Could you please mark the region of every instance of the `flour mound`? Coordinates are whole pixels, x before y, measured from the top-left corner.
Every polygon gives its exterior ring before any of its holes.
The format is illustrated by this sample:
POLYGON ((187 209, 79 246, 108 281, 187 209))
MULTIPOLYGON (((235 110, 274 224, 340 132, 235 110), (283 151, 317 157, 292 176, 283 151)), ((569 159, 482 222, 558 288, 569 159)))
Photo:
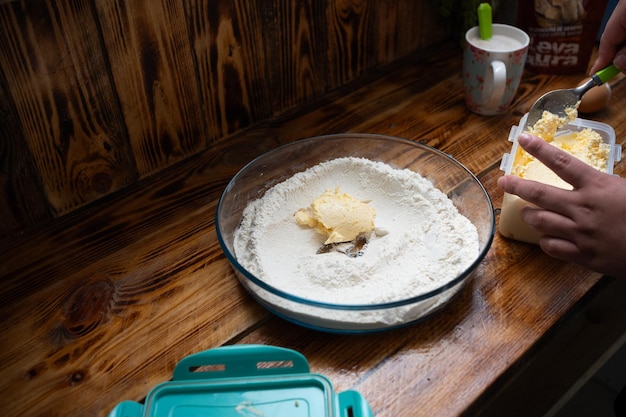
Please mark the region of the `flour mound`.
POLYGON ((449 198, 422 176, 408 169, 396 169, 386 164, 362 158, 346 157, 324 162, 296 174, 268 190, 263 197, 250 203, 244 211, 243 219, 235 234, 234 248, 237 261, 257 278, 278 289, 302 298, 334 304, 367 304, 397 301, 420 295, 446 284, 468 268, 479 254, 479 240, 476 228, 467 218, 460 214, 449 198), (363 256, 351 257, 336 251, 320 254, 315 253, 324 242, 324 236, 295 222, 294 215, 300 208, 305 207, 326 190, 338 188, 362 201, 369 201, 376 211, 376 227, 385 233, 372 232, 363 256))

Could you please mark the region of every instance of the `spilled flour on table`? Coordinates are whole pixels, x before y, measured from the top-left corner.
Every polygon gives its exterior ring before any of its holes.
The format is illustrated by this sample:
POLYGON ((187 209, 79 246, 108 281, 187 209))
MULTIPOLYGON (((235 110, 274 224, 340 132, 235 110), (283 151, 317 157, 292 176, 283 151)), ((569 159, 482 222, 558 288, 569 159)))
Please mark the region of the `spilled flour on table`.
POLYGON ((236 260, 259 279, 280 290, 306 299, 335 304, 360 304, 383 303, 406 299, 435 289, 453 279, 470 266, 480 252, 477 229, 467 218, 460 214, 449 198, 419 174, 407 169, 396 169, 386 164, 362 158, 346 157, 324 162, 296 174, 268 190, 263 197, 248 204, 234 239, 236 260), (294 219, 294 213, 307 206, 319 195, 338 186, 345 192, 358 199, 366 201, 376 210, 375 226, 384 233, 372 232, 363 255, 351 258, 340 252, 316 253, 326 238, 309 228, 299 226, 294 219))

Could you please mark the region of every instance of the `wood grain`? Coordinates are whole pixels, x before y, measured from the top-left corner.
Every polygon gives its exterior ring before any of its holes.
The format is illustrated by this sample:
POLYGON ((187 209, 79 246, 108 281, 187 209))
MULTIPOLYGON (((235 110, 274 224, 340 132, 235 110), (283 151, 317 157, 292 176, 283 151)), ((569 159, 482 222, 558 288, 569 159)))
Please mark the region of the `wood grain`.
MULTIPOLYGON (((273 117, 295 106, 317 97, 333 87, 328 73, 332 63, 328 54, 330 50, 328 31, 331 1, 324 2, 307 0, 282 3, 274 2, 272 8, 265 14, 267 19, 272 19, 265 26, 269 28, 264 34, 266 67, 268 68, 268 99, 271 104, 270 112, 273 117), (284 43, 285 47, 278 47, 284 43)), ((266 1, 266 5, 273 4, 266 1)))
POLYGON ((122 109, 138 175, 142 178, 181 160, 207 147, 206 129, 199 105, 198 87, 182 2, 165 0, 149 2, 132 1, 123 3, 102 0, 96 3, 104 43, 111 65, 111 70, 122 109))
MULTIPOLYGON (((372 72, 360 80, 234 135, 154 176, 40 228, 0 242, 0 365, 3 369, 1 408, 6 416, 104 416, 120 400, 142 400, 154 385, 168 380, 177 361, 191 353, 221 345, 239 343, 263 343, 293 348, 307 356, 313 370, 329 377, 337 391, 355 388, 364 394, 378 416, 456 416, 475 411, 497 384, 519 371, 524 360, 597 283, 601 275, 545 256, 538 247, 505 239, 496 234, 493 245, 470 283, 444 311, 416 325, 383 333, 355 336, 325 334, 293 325, 266 313, 241 287, 220 248, 215 231, 215 210, 220 194, 232 176, 251 159, 268 150, 303 137, 346 131, 389 134, 423 142, 453 155, 479 177, 498 209, 503 195, 496 185, 502 153, 509 151, 508 130, 543 89, 570 85, 572 78, 526 74, 512 114, 488 118, 471 114, 464 105, 459 75, 460 51, 455 44, 441 44, 372 72)), ((621 77, 614 81, 610 107, 593 118, 613 126, 622 145, 626 136, 626 122, 620 112, 626 105, 626 84, 621 77)), ((619 163, 615 172, 624 172, 624 163, 619 163)))
MULTIPOLYGON (((33 174, 33 182, 42 187, 5 187, 6 216, 0 217, 0 230, 6 235, 24 232, 26 226, 35 227, 142 180, 207 149, 219 158, 219 149, 241 130, 275 117, 357 79, 384 65, 445 39, 449 33, 439 24, 435 8, 428 0, 347 1, 343 0, 284 0, 262 1, 233 0, 201 1, 164 0, 145 2, 138 1, 92 0, 87 2, 38 0, 30 2, 5 2, 0 5, 0 42, 0 78, 5 80, 6 94, 0 95, 0 107, 14 110, 14 129, 22 134, 10 138, 21 143, 10 148, 30 151, 13 153, 16 165, 33 174), (34 206, 39 200, 50 203, 52 216, 32 215, 42 208, 34 206), (31 219, 23 225, 19 219, 31 219)), ((8 140, 8 131, 3 130, 1 140, 8 140)))
POLYGON ((23 139, 23 135, 17 120, 17 113, 10 100, 6 98, 7 89, 5 81, 0 78, 0 129, 0 137, 5 139, 0 141, 0 188, 4 197, 0 201, 0 232, 0 236, 8 235, 17 230, 29 230, 52 219, 52 214, 37 178, 32 161, 32 156, 23 139))
MULTIPOLYGON (((76 208, 136 181, 121 114, 106 65, 106 58, 101 49, 97 25, 90 2, 35 2, 3 4, 0 10, 0 41, 3 45, 0 62, 9 91, 8 96, 13 100, 19 122, 35 168, 49 202, 56 215, 62 215, 76 208)), ((30 160, 25 152, 21 164, 28 164, 30 160)), ((23 139, 15 136, 14 141, 23 139)))
MULTIPOLYGON (((194 48, 196 64, 198 69, 198 86, 205 109, 205 116, 209 123, 208 130, 211 140, 215 141, 221 139, 255 122, 270 117, 271 111, 268 100, 270 92, 267 81, 265 52, 262 33, 274 31, 271 27, 264 28, 263 13, 274 2, 246 2, 221 0, 214 2, 185 2, 194 48)), ((281 43, 277 43, 272 47, 276 48, 281 43)))

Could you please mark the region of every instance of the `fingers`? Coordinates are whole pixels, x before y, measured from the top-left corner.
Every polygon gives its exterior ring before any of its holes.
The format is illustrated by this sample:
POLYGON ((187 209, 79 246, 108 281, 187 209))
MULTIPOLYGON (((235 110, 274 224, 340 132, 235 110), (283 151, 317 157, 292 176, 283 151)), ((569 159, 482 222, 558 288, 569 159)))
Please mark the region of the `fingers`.
POLYGON ((597 170, 576 158, 566 152, 551 145, 542 139, 525 133, 519 136, 518 141, 522 148, 542 162, 546 166, 557 174, 561 178, 575 188, 579 188, 583 186, 587 180, 597 174, 597 170))
POLYGON ((626 70, 626 51, 623 47, 626 45, 626 2, 620 0, 608 20, 601 38, 598 53, 598 57, 591 68, 590 72, 594 73, 610 64, 612 62, 621 70, 626 70))
POLYGON ((626 47, 622 47, 617 53, 613 61, 613 62, 617 68, 621 69, 623 73, 626 69, 626 47))
POLYGON ((539 241, 539 245, 544 252, 550 256, 554 257, 554 258, 569 262, 580 263, 585 260, 581 257, 581 252, 574 242, 548 235, 542 235, 539 241))
MULTIPOLYGON (((568 215, 574 206, 572 199, 574 198, 569 190, 564 189, 536 181, 523 179, 516 176, 505 176, 498 179, 499 187, 509 194, 515 194, 524 200, 544 209, 568 215)), ((569 183, 575 188, 582 186, 585 181, 586 175, 590 175, 587 170, 592 168, 565 152, 549 144, 542 139, 528 134, 521 134, 518 139, 520 146, 551 169, 564 180, 569 183)))
MULTIPOLYGON (((543 205, 546 209, 530 206, 526 206, 521 209, 520 214, 522 221, 531 228, 539 233, 539 245, 545 253, 557 259, 578 263, 589 262, 591 252, 579 246, 581 240, 580 227, 570 212, 575 205, 567 200, 537 198, 534 204, 543 205)), ((505 192, 517 193, 525 200, 529 201, 534 198, 523 196, 533 195, 533 188, 537 186, 541 188, 545 185, 513 176, 506 176, 499 179, 498 183, 505 192)), ((553 196, 552 192, 557 191, 564 194, 565 198, 573 193, 569 191, 551 187, 551 193, 545 194, 553 196)))
POLYGON ((541 208, 548 210, 570 215, 569 212, 573 206, 571 199, 571 192, 563 189, 535 181, 523 179, 513 175, 500 177, 497 182, 498 186, 505 192, 519 196, 520 198, 541 208))
POLYGON ((520 214, 523 221, 530 227, 538 232, 542 235, 546 235, 565 240, 572 241, 577 229, 577 225, 571 218, 557 212, 542 209, 529 206, 525 206, 521 211, 520 214))
MULTIPOLYGON (((616 56, 616 49, 613 47, 606 47, 599 50, 598 56, 589 70, 589 75, 592 76, 597 72, 611 64, 616 56)), ((625 68, 616 63, 614 64, 620 69, 625 68)))

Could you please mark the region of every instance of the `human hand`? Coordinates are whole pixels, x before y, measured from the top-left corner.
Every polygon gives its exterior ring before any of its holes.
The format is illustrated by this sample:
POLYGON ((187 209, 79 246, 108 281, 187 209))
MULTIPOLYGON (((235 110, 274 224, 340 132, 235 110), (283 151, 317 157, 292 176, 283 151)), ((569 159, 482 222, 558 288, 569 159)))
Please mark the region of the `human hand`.
POLYGON ((518 139, 519 145, 529 153, 537 158, 573 187, 571 191, 510 175, 498 178, 498 186, 507 193, 514 194, 536 206, 525 206, 521 212, 522 220, 541 234, 539 245, 545 253, 559 259, 579 264, 592 270, 616 277, 626 277, 626 179, 604 173, 588 165, 569 154, 530 134, 522 134, 518 139))
POLYGON ((619 1, 607 22, 600 41, 597 58, 590 70, 591 75, 596 72, 612 63, 624 72, 626 72, 626 1, 619 1))

